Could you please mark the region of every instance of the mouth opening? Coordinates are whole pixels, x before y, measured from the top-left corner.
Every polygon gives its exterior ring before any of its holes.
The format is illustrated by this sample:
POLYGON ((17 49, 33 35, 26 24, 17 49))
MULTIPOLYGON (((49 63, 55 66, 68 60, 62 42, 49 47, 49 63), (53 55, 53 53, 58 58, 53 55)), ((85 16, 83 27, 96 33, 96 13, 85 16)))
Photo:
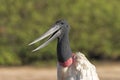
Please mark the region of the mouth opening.
POLYGON ((54 36, 58 31, 60 31, 61 28, 59 29, 49 36, 48 40, 54 36))
POLYGON ((53 27, 47 31, 45 34, 42 35, 42 36, 35 40, 28 45, 31 45, 37 43, 38 41, 44 40, 46 42, 42 43, 40 46, 33 50, 32 52, 36 51, 46 46, 47 45, 61 34, 60 28, 61 29, 61 26, 57 25, 55 27, 53 27), (49 38, 46 40, 46 38, 49 38), (46 40, 46 41, 45 40, 46 40))

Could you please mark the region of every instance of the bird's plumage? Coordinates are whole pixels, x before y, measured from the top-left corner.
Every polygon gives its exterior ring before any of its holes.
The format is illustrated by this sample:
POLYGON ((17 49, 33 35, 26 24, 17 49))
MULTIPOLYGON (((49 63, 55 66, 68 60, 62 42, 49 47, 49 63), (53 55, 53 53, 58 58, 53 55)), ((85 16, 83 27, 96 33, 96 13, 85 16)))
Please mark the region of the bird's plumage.
POLYGON ((65 67, 61 66, 58 62, 57 66, 58 72, 57 71, 58 75, 57 76, 58 80, 99 80, 96 70, 95 66, 89 62, 87 58, 86 59, 85 55, 79 52, 76 52, 74 55, 73 60, 74 58, 74 61, 72 65, 68 67, 65 67))
POLYGON ((70 47, 69 40, 69 30, 70 26, 68 24, 65 20, 60 20, 56 22, 54 26, 39 38, 35 40, 32 43, 28 44, 31 45, 49 36, 50 35, 51 35, 49 39, 47 41, 37 48, 32 51, 35 51, 44 47, 49 43, 56 38, 58 39, 57 44, 57 54, 58 64, 57 68, 58 80, 99 80, 98 76, 96 72, 95 66, 90 63, 84 55, 85 54, 83 54, 79 52, 73 55, 70 47))

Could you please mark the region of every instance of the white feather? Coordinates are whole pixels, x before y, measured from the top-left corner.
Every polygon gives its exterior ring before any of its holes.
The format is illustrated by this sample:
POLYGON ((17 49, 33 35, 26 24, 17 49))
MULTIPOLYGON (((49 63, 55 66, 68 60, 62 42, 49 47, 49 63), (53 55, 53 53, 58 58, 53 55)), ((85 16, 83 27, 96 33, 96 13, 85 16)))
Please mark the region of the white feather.
POLYGON ((88 59, 84 56, 85 55, 79 52, 77 52, 74 57, 74 63, 69 67, 62 67, 62 66, 58 64, 57 68, 58 70, 57 74, 58 78, 58 80, 99 80, 96 70, 95 66, 88 61, 88 59))

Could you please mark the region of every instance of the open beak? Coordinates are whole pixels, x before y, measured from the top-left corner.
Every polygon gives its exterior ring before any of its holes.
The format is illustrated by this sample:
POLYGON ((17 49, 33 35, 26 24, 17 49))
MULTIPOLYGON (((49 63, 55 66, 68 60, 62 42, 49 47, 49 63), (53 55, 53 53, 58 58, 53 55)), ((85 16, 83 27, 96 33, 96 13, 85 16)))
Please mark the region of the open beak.
POLYGON ((28 45, 31 45, 37 43, 39 41, 40 41, 49 36, 51 37, 47 40, 47 41, 32 51, 33 52, 38 50, 46 46, 47 45, 61 34, 61 30, 60 32, 61 26, 57 25, 56 25, 50 29, 40 37, 35 40, 28 45), (52 36, 50 36, 50 35, 51 35, 52 36))

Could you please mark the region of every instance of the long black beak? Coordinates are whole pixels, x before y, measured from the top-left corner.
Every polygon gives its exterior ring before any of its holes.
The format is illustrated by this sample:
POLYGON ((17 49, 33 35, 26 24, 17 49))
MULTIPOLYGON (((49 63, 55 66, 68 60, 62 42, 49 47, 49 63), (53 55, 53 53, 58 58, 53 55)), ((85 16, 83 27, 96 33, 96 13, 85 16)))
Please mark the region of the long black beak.
POLYGON ((60 32, 61 26, 57 25, 56 25, 50 29, 40 37, 35 40, 28 45, 31 45, 37 43, 39 41, 40 41, 49 36, 51 37, 47 40, 47 41, 32 51, 33 52, 38 50, 46 46, 47 45, 61 34, 61 30, 60 32), (50 36, 50 35, 51 35, 52 36, 50 36))

